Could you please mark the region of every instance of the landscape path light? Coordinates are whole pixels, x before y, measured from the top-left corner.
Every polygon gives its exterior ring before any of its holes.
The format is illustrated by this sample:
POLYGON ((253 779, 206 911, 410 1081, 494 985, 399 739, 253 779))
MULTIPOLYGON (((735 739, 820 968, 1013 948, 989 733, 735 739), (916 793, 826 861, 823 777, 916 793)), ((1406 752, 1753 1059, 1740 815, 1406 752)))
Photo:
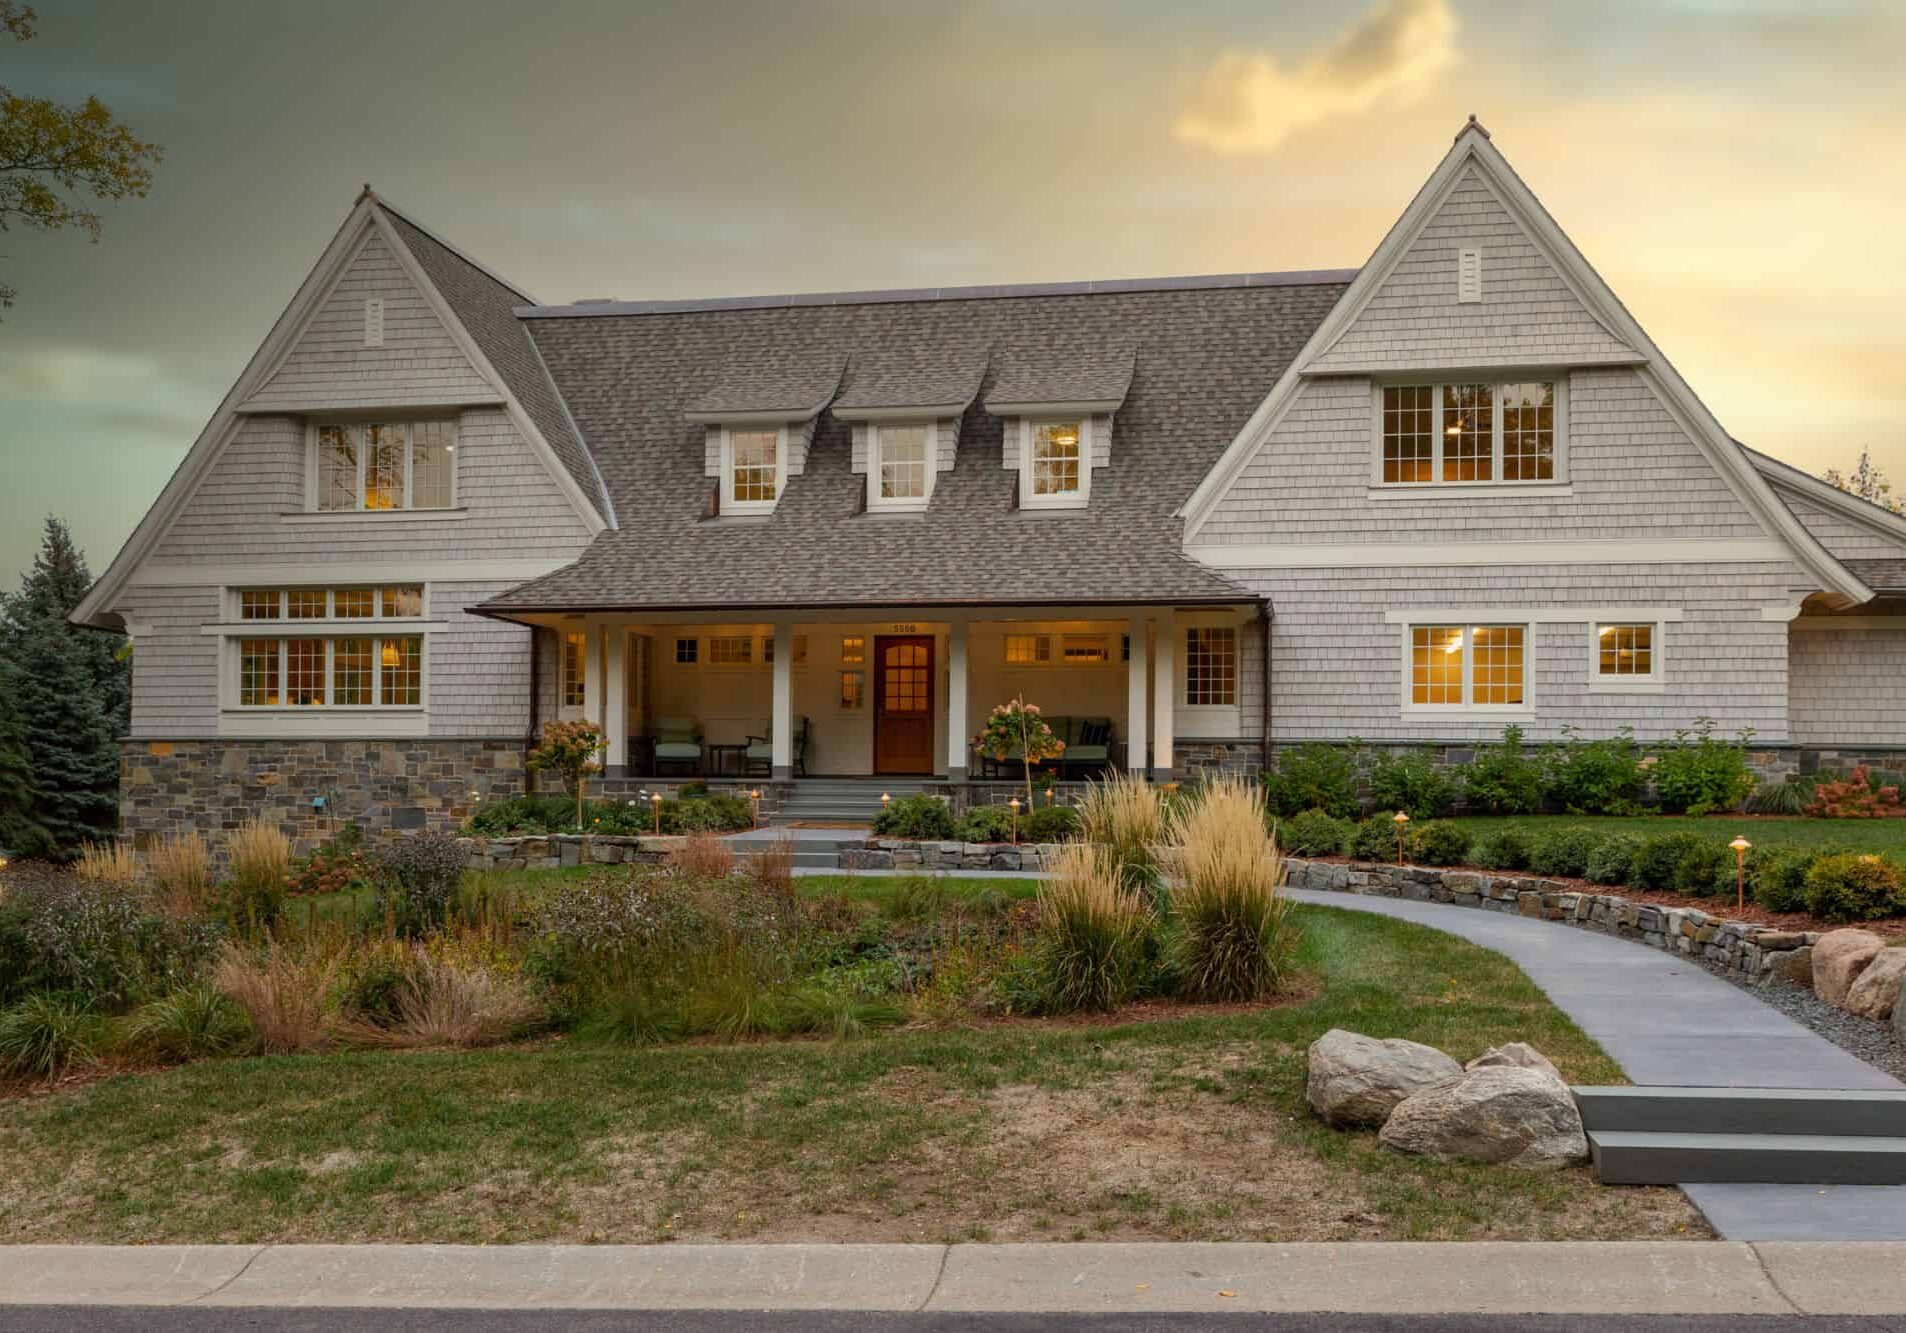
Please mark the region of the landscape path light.
POLYGON ((1735 852, 1737 860, 1737 910, 1744 910, 1744 858, 1746 853, 1753 845, 1743 835, 1738 835, 1727 845, 1735 852))
POLYGON ((750 790, 749 795, 752 805, 752 812, 753 826, 758 828, 760 824, 759 808, 762 792, 757 788, 750 790))
POLYGON ((661 815, 663 799, 661 792, 657 791, 652 794, 650 798, 654 814, 654 824, 656 837, 661 835, 661 815))
POLYGON ((1405 832, 1410 819, 1406 812, 1398 810, 1393 818, 1397 833, 1397 863, 1399 867, 1404 865, 1404 842, 1405 832))
POLYGON ((1021 804, 1015 795, 1008 803, 1011 813, 1012 843, 1017 845, 1017 819, 1021 804))

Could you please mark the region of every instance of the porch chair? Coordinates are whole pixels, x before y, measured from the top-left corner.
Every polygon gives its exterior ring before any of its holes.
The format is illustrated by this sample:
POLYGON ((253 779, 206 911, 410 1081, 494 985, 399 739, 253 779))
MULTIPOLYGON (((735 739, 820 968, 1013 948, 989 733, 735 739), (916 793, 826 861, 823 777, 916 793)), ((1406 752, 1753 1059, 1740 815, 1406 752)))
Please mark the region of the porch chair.
POLYGON ((661 776, 665 765, 682 766, 689 775, 699 774, 702 769, 704 754, 701 730, 692 718, 657 718, 655 725, 655 741, 653 749, 655 776, 661 776))
MULTIPOLYGON (((750 776, 771 776, 773 764, 772 721, 763 725, 764 734, 747 736, 748 745, 744 755, 744 773, 750 776)), ((794 719, 792 756, 793 760, 793 771, 796 776, 806 776, 805 761, 810 729, 809 717, 802 715, 794 719)))
POLYGON ((1058 734, 1067 745, 1059 760, 1061 778, 1076 768, 1095 770, 1102 774, 1109 768, 1112 760, 1113 724, 1109 717, 1093 717, 1073 716, 1053 721, 1064 721, 1065 729, 1058 734))

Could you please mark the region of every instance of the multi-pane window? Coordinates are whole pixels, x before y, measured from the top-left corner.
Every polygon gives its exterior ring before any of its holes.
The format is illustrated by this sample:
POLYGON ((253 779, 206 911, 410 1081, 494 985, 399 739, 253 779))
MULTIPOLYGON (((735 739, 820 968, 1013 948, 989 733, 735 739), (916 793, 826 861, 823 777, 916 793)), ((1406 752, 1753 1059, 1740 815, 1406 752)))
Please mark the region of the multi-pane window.
POLYGON ((247 706, 276 706, 281 703, 280 674, 282 641, 273 639, 248 639, 240 641, 240 702, 247 706))
POLYGON ((1081 494, 1084 463, 1082 454, 1083 426, 1079 420, 1033 422, 1030 459, 1031 493, 1032 498, 1074 496, 1081 494))
MULTIPOLYGON (((419 634, 331 635, 322 632, 281 632, 282 637, 237 639, 237 700, 241 707, 414 707, 422 703, 423 638, 419 634)), ((374 620, 414 621, 423 615, 423 585, 404 585, 381 589, 246 589, 238 593, 239 617, 246 622, 299 622, 300 628, 332 621, 374 620)))
POLYGON ((586 670, 588 639, 586 631, 564 632, 562 641, 561 704, 563 708, 580 709, 586 706, 586 670))
POLYGON ((1101 635, 1065 635, 1062 639, 1061 649, 1063 662, 1067 664, 1102 664, 1110 661, 1108 637, 1101 635))
POLYGON ((737 666, 752 664, 754 639, 750 636, 711 636, 708 641, 708 664, 713 665, 737 666))
POLYGON ((369 638, 354 637, 332 640, 332 702, 334 706, 370 706, 374 698, 373 667, 376 652, 375 641, 369 638))
POLYGON ((1004 660, 1007 665, 1041 665, 1049 663, 1051 659, 1050 639, 1044 635, 1018 634, 1007 634, 1004 641, 1004 660))
POLYGON ((384 617, 414 617, 422 614, 422 588, 417 585, 406 585, 380 589, 380 614, 384 617))
POLYGON ((1465 484, 1549 482, 1557 479, 1560 438, 1557 383, 1551 380, 1510 383, 1453 383, 1385 386, 1381 391, 1378 474, 1384 484, 1465 484))
POLYGON ((771 506, 778 494, 779 466, 779 430, 731 430, 728 436, 731 454, 729 500, 737 506, 756 505, 771 506))
POLYGON ((844 710, 856 710, 862 707, 864 696, 864 672, 857 670, 848 670, 839 672, 839 707, 844 710))
POLYGON ((326 512, 378 511, 451 508, 455 501, 455 423, 447 420, 318 424, 314 429, 315 479, 314 508, 326 512))
POLYGON ((243 621, 399 618, 417 618, 423 616, 423 585, 395 585, 381 589, 355 588, 250 589, 239 592, 239 616, 243 621))
POLYGON ((863 636, 846 636, 841 639, 840 661, 844 664, 854 664, 863 663, 865 659, 865 641, 863 636))
POLYGON ((691 637, 685 637, 675 640, 675 662, 679 665, 696 665, 699 661, 699 640, 691 637))
POLYGON ((374 590, 366 588, 332 590, 333 617, 340 619, 367 619, 374 616, 376 603, 374 590))
POLYGON ((265 591, 246 590, 240 593, 240 614, 242 620, 274 620, 280 618, 282 611, 283 593, 277 590, 265 591))
POLYGON ((1185 703, 1189 706, 1235 706, 1237 702, 1237 640, 1235 626, 1193 626, 1186 629, 1184 674, 1185 686, 1185 703))
POLYGON ((1409 628, 1409 700, 1414 705, 1430 707, 1522 707, 1527 701, 1527 628, 1519 625, 1419 625, 1409 628))
POLYGON ((292 589, 285 592, 285 616, 290 619, 323 619, 329 615, 328 589, 292 589))
POLYGON ((422 642, 419 637, 381 639, 379 651, 379 682, 380 702, 385 706, 415 706, 420 703, 422 670, 422 642))
POLYGON ((913 425, 879 425, 870 429, 874 459, 870 472, 873 483, 869 501, 870 508, 918 508, 930 495, 934 470, 931 457, 933 429, 929 423, 913 425))
POLYGON ((322 706, 325 702, 326 659, 327 645, 323 639, 293 638, 285 641, 286 703, 296 706, 322 706))
POLYGON ((1596 672, 1599 677, 1612 680, 1634 680, 1654 677, 1656 670, 1655 626, 1651 623, 1598 624, 1596 628, 1596 672))

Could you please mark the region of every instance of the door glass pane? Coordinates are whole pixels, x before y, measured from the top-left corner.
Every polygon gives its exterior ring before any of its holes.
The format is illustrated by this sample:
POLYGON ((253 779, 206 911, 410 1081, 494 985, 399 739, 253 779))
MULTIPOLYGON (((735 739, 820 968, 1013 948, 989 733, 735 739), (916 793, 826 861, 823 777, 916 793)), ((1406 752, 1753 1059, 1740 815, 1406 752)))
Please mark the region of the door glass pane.
POLYGON ((883 690, 883 708, 889 712, 925 712, 928 706, 928 691, 927 648, 919 644, 897 644, 887 647, 883 656, 884 685, 883 690))

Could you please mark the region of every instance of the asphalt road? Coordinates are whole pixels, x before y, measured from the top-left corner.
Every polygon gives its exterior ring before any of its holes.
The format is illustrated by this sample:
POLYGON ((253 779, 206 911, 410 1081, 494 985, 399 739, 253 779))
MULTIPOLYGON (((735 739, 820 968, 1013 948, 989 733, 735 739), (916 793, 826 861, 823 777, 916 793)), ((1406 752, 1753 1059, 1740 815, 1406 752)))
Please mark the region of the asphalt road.
POLYGON ((1906 1316, 1617 1316, 1284 1314, 1190 1315, 914 1314, 807 1312, 685 1312, 198 1309, 179 1307, 66 1307, 0 1307, 0 1333, 455 1333, 786 1333, 882 1333, 1025 1333, 1079 1330, 1083 1333, 1231 1333, 1247 1329, 1292 1333, 1657 1333, 1906 1333, 1906 1316))

